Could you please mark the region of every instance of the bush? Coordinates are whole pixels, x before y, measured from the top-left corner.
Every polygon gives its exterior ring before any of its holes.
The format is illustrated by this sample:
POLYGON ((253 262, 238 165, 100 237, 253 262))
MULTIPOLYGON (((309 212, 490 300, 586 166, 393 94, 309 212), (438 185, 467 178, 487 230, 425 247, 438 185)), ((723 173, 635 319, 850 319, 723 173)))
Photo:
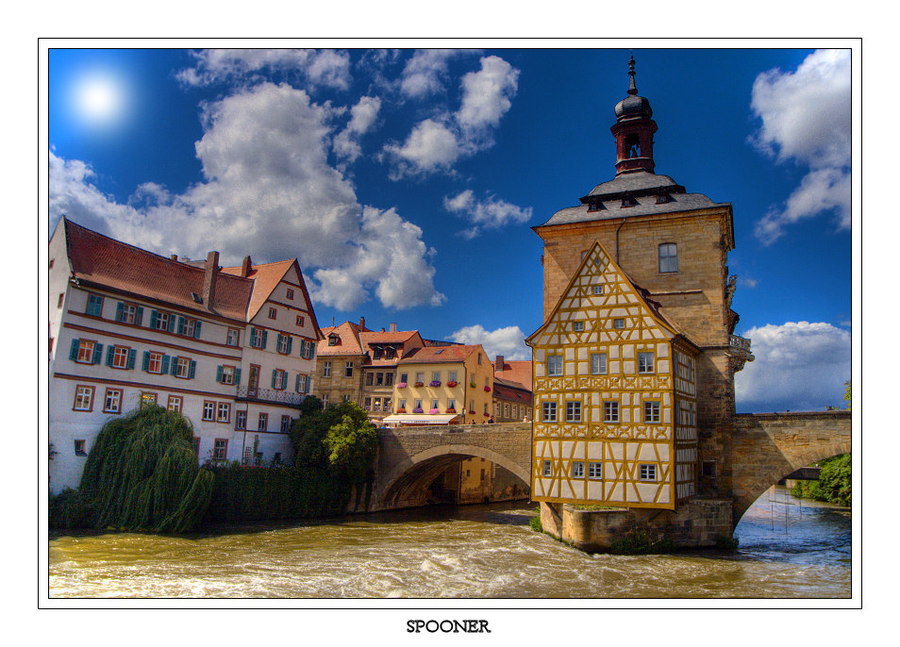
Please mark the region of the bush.
POLYGON ((798 481, 791 490, 791 495, 798 498, 805 498, 833 503, 837 505, 846 506, 851 505, 852 484, 851 453, 830 458, 820 462, 821 470, 818 481, 798 481))
POLYGON ((94 526, 96 511, 94 501, 77 490, 70 488, 65 488, 61 493, 50 496, 48 508, 49 525, 50 529, 74 529, 89 528, 94 526))
POLYGON ((542 533, 543 529, 541 520, 540 515, 536 515, 538 516, 531 517, 529 521, 529 525, 533 531, 542 533))
POLYGON ((615 554, 636 555, 666 553, 674 551, 676 547, 672 540, 665 538, 653 538, 645 531, 640 529, 636 529, 628 532, 618 539, 614 540, 611 544, 609 552, 615 554))

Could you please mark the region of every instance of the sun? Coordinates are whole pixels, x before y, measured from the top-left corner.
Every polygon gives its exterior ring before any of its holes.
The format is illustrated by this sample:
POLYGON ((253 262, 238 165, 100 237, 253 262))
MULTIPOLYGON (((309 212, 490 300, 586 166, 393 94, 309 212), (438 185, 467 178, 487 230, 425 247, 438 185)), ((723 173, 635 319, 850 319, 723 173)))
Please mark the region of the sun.
POLYGON ((124 111, 126 101, 124 84, 120 80, 108 73, 93 73, 80 78, 75 86, 74 106, 81 118, 87 122, 100 126, 113 124, 121 117, 124 111))

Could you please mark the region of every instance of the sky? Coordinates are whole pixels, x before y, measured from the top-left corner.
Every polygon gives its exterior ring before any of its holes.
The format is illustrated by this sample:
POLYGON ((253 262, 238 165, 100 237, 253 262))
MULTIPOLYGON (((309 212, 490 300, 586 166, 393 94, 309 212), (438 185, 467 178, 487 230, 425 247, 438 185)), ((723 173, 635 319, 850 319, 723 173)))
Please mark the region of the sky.
POLYGON ((417 329, 426 338, 483 344, 489 356, 530 359, 524 339, 542 324, 541 240, 531 229, 614 176, 613 107, 626 96, 628 58, 635 55, 638 92, 650 100, 658 127, 654 144, 656 170, 696 193, 733 205, 736 248, 729 255, 729 272, 738 276, 732 308, 741 316, 735 333, 750 339, 756 360, 735 376, 738 412, 819 410, 842 405, 843 385, 851 376, 851 50, 800 49, 333 49, 50 49, 48 59, 49 231, 63 214, 81 225, 161 254, 203 258, 215 248, 225 264, 238 264, 248 253, 256 263, 299 258, 320 326, 364 317, 369 328, 417 329))

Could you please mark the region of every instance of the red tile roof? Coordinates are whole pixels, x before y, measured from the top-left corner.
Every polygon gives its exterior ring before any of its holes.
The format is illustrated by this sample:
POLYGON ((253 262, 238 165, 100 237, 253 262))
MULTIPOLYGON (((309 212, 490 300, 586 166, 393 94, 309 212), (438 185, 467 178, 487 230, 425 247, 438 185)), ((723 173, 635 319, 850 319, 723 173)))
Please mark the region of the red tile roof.
POLYGON ((532 392, 520 384, 515 382, 511 382, 499 378, 495 378, 494 383, 494 396, 499 399, 530 404, 532 403, 532 392))
POLYGON ((520 384, 531 392, 532 388, 532 360, 516 361, 505 360, 502 368, 494 365, 494 377, 520 384))
POLYGON ((413 349, 405 354, 399 363, 403 364, 420 363, 461 362, 468 358, 475 351, 482 350, 481 345, 452 345, 448 346, 430 346, 413 349))
POLYGON ((347 321, 337 326, 326 327, 322 329, 323 339, 317 343, 316 353, 320 356, 328 356, 361 355, 365 352, 360 343, 360 330, 358 325, 347 321), (339 344, 332 346, 329 345, 329 337, 333 334, 339 335, 340 339, 339 344))

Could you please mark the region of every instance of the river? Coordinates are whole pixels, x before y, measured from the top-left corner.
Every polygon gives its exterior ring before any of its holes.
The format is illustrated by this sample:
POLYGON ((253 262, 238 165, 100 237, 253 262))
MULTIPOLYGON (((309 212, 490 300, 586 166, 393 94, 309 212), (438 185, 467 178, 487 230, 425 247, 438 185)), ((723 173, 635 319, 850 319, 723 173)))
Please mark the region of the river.
POLYGON ((750 508, 735 532, 740 547, 735 551, 701 551, 649 556, 588 555, 532 530, 527 524, 537 505, 520 503, 431 508, 353 517, 323 522, 249 528, 191 537, 167 537, 139 534, 108 534, 54 537, 49 544, 49 593, 51 597, 102 598, 851 598, 851 520, 849 510, 794 499, 782 488, 773 488, 750 508))

